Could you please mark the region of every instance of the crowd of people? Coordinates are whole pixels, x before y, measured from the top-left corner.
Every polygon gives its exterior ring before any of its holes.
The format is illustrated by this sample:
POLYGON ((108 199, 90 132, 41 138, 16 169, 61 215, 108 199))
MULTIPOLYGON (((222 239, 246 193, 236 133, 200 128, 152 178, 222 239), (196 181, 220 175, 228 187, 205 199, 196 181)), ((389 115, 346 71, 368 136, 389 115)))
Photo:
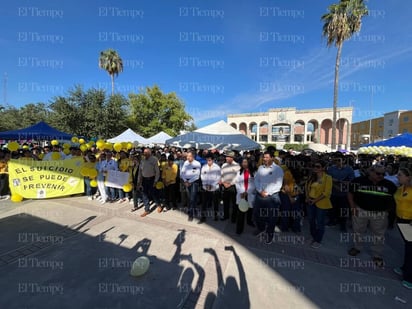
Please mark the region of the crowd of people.
MULTIPOLYGON (((97 169, 96 186, 92 186, 92 177, 85 176, 85 194, 89 200, 95 200, 102 204, 109 203, 131 203, 133 211, 143 207, 140 217, 145 217, 155 210, 159 213, 180 208, 187 214, 189 222, 195 219, 200 224, 208 220, 230 220, 234 225, 237 234, 243 234, 246 224, 255 228, 253 234, 260 237, 265 244, 272 244, 274 233, 291 232, 300 233, 306 217, 312 239, 311 248, 321 248, 326 226, 337 226, 344 233, 350 227, 353 231, 353 246, 347 251, 350 256, 358 256, 369 238, 373 261, 378 268, 384 266, 383 251, 386 231, 397 223, 412 223, 412 189, 411 160, 403 157, 344 154, 340 152, 329 153, 303 152, 297 155, 290 151, 277 151, 272 146, 263 152, 259 150, 242 152, 209 150, 181 149, 174 147, 152 148, 135 148, 118 152, 93 148, 83 152, 77 147, 72 147, 69 154, 64 154, 59 145, 46 149, 35 147, 18 152, 0 151, 0 191, 7 199, 8 193, 7 163, 10 158, 24 160, 51 160, 54 153, 59 153, 54 158, 64 159, 78 157, 84 161, 84 166, 97 169), (129 172, 130 190, 108 187, 105 180, 109 171, 129 172)), ((404 266, 393 270, 403 277, 402 285, 412 290, 412 251, 410 243, 405 242, 404 266)))

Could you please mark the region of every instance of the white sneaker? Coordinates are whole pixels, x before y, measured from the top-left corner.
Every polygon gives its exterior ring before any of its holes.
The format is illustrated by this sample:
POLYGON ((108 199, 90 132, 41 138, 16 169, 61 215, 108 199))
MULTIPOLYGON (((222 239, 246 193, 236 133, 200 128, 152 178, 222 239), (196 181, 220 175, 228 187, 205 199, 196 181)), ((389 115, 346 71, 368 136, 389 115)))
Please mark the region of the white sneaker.
POLYGON ((90 196, 88 198, 89 201, 93 200, 93 198, 94 197, 90 196))
POLYGON ((130 199, 129 202, 129 204, 134 204, 134 203, 133 199, 130 199))
POLYGON ((105 204, 107 202, 103 200, 102 201, 101 199, 100 204, 105 204))
POLYGON ((5 195, 4 197, 3 195, 3 200, 7 200, 10 199, 10 195, 5 195))
POLYGON ((274 232, 277 233, 281 233, 281 231, 279 227, 277 226, 275 226, 274 232))

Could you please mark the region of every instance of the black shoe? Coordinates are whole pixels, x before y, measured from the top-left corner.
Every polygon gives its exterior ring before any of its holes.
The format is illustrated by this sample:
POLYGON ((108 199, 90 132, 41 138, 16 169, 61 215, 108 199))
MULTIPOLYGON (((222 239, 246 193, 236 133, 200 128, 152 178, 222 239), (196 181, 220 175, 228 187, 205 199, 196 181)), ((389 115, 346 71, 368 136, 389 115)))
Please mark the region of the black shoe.
POLYGON ((382 268, 384 267, 384 260, 380 257, 373 257, 373 261, 377 267, 382 268))
POLYGON ((205 222, 206 220, 206 218, 202 217, 198 222, 198 224, 201 224, 205 222))
POLYGON ((193 217, 191 216, 189 216, 188 219, 189 222, 192 222, 193 221, 193 217))
POLYGON ((353 247, 354 248, 351 248, 348 252, 349 255, 353 256, 357 256, 360 252, 361 251, 357 249, 353 247))

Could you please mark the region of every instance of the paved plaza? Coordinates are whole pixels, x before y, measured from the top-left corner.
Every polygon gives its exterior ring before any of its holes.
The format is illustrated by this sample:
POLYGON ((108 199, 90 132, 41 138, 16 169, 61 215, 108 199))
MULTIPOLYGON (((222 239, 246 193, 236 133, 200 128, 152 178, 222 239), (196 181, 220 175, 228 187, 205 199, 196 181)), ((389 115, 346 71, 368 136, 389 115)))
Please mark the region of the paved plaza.
POLYGON ((217 308, 408 308, 412 302, 412 292, 402 287, 400 279, 391 269, 402 264, 403 242, 397 229, 388 231, 385 243, 385 265, 383 269, 375 268, 366 249, 357 257, 348 256, 346 252, 350 246, 351 232, 342 233, 335 227, 327 229, 321 249, 311 249, 306 222, 302 234, 276 233, 273 244, 269 245, 252 235, 252 228, 247 226, 242 236, 235 234, 235 225, 227 221, 215 221, 208 219, 205 224, 198 224, 196 219, 190 222, 181 210, 173 210, 163 213, 154 212, 144 218, 139 217, 142 209, 131 213, 129 204, 100 204, 83 197, 44 200, 29 200, 19 203, 0 201, 0 308, 61 308, 217 308), (147 273, 139 277, 132 277, 129 273, 133 261, 141 255, 148 256, 151 264, 147 273))

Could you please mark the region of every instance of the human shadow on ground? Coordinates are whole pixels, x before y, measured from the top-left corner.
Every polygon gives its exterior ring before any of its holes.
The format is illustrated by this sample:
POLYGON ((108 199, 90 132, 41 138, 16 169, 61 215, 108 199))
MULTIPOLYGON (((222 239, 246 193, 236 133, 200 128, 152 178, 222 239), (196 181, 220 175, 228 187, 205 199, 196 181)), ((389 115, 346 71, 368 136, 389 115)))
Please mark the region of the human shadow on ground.
POLYGON ((212 255, 215 261, 217 278, 217 293, 209 292, 206 299, 204 308, 211 308, 216 301, 219 300, 219 306, 222 306, 226 308, 250 308, 250 303, 248 287, 244 269, 240 258, 233 246, 226 246, 225 250, 232 252, 234 257, 239 276, 239 286, 235 277, 231 276, 227 277, 225 282, 224 280, 222 268, 217 254, 215 250, 211 248, 205 248, 204 252, 212 255), (225 294, 231 297, 224 297, 225 294))

